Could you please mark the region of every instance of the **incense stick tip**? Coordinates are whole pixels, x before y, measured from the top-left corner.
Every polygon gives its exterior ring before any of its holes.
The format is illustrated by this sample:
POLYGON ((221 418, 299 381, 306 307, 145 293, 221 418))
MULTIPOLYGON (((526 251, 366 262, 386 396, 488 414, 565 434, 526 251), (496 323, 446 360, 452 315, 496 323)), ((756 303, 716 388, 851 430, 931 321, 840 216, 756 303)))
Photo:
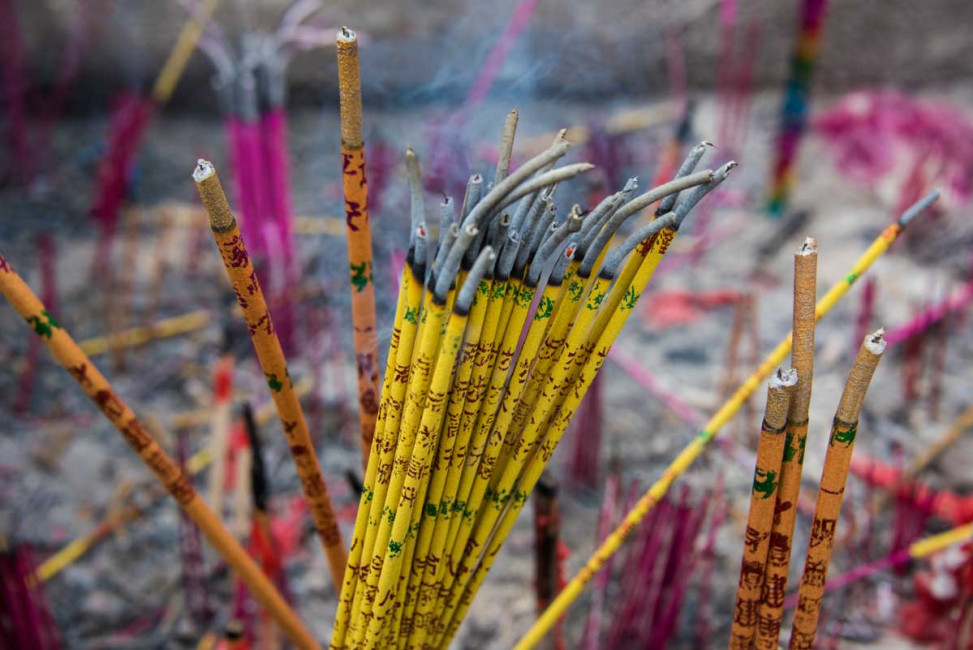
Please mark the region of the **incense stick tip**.
POLYGON ((927 194, 907 209, 898 220, 899 225, 904 228, 914 219, 921 214, 940 198, 940 191, 937 189, 927 194))
POLYGON ((212 163, 204 159, 200 158, 197 163, 192 175, 195 182, 200 183, 215 174, 215 168, 212 163))
POLYGON ((356 33, 352 30, 345 26, 342 26, 337 35, 336 40, 341 43, 352 43, 357 41, 357 37, 356 33))
POLYGON ((817 244, 816 240, 812 237, 807 237, 803 243, 797 254, 800 255, 805 256, 817 253, 817 244))
POLYGON ((769 384, 771 388, 789 388, 797 385, 798 378, 798 373, 796 369, 792 368, 787 369, 779 368, 777 371, 772 377, 769 384))
POLYGON ((864 344, 867 350, 874 355, 882 355, 887 346, 887 342, 884 338, 885 330, 883 326, 874 332, 866 336, 864 344))

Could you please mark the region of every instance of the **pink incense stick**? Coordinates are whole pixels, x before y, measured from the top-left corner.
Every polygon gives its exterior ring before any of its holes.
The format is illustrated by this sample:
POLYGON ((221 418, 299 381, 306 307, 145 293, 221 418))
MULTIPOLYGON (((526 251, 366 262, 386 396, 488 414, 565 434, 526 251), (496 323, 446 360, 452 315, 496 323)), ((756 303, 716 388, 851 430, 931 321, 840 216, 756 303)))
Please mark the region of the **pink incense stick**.
POLYGON ((525 29, 536 9, 540 0, 520 0, 514 9, 507 24, 482 65, 460 112, 461 118, 457 121, 462 124, 467 116, 483 102, 501 70, 513 46, 525 29))
MULTIPOLYGON (((612 558, 610 558, 595 578, 588 617, 581 646, 585 650, 598 650, 605 598, 606 593, 611 576, 612 558)), ((620 481, 616 474, 611 474, 606 481, 605 491, 599 516, 597 542, 600 545, 610 532, 614 524, 620 481)))
POLYGON ((35 168, 30 144, 25 105, 27 82, 24 67, 24 53, 14 0, 0 0, 0 79, 2 83, 8 132, 7 136, 12 154, 11 159, 17 161, 12 167, 13 176, 19 185, 26 186, 32 181, 35 168))
POLYGON ((889 330, 886 334, 886 341, 891 345, 899 343, 922 333, 941 321, 948 315, 965 310, 973 303, 973 279, 950 293, 945 300, 925 310, 906 324, 889 330))

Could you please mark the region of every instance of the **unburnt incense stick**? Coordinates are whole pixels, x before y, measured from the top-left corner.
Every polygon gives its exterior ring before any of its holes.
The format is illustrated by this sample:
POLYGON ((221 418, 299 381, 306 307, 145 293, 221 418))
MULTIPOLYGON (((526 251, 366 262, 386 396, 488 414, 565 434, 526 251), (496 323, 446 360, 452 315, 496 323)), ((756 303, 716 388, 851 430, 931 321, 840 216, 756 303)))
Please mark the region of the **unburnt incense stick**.
POLYGON ((748 650, 752 647, 757 621, 757 615, 773 524, 781 462, 785 451, 785 432, 794 389, 798 382, 797 370, 785 371, 779 369, 770 381, 766 408, 759 439, 742 560, 729 644, 730 649, 748 650))
MULTIPOLYGON (((625 517, 620 525, 592 555, 578 574, 571 579, 552 604, 516 646, 517 650, 525 650, 535 646, 604 564, 622 545, 633 527, 647 515, 675 481, 702 453, 713 439, 772 370, 782 362, 791 349, 792 339, 789 333, 727 402, 714 415, 700 433, 674 460, 625 517)), ((853 285, 913 221, 938 199, 939 193, 934 191, 913 205, 879 235, 859 258, 846 276, 837 282, 816 304, 815 314, 817 320, 825 316, 853 285)))
POLYGON ((336 38, 338 66, 342 143, 342 163, 352 300, 352 319, 358 378, 358 397, 363 463, 366 467, 372 444, 378 411, 378 371, 377 340, 372 256, 371 227, 368 209, 368 191, 362 123, 361 89, 357 35, 349 28, 342 28, 336 38))
POLYGON ((763 593, 758 610, 758 623, 754 643, 756 649, 771 650, 777 647, 783 613, 783 600, 787 582, 801 480, 808 427, 808 420, 813 374, 817 254, 816 243, 809 237, 794 257, 792 364, 798 375, 797 384, 789 412, 784 456, 780 472, 774 519, 769 541, 770 549, 763 586, 763 593))
POLYGON ((885 349, 884 332, 880 329, 866 337, 850 372, 836 412, 825 459, 798 598, 798 603, 789 646, 790 650, 813 649, 820 615, 823 596, 851 459, 859 427, 859 417, 870 382, 885 349))
POLYGON ((291 454, 321 542, 324 548, 335 585, 341 584, 347 560, 347 556, 328 491, 307 426, 270 314, 235 218, 229 207, 215 170, 209 162, 200 159, 193 174, 201 199, 210 217, 213 235, 246 322, 255 351, 275 404, 291 454))
POLYGON ((132 411, 113 390, 111 386, 71 337, 47 311, 45 307, 4 258, 0 255, 0 291, 43 341, 93 402, 111 422, 179 505, 200 529, 221 556, 247 586, 256 599, 278 623, 294 644, 301 648, 319 648, 318 644, 245 550, 232 536, 196 492, 188 476, 181 471, 176 463, 161 447, 132 411))

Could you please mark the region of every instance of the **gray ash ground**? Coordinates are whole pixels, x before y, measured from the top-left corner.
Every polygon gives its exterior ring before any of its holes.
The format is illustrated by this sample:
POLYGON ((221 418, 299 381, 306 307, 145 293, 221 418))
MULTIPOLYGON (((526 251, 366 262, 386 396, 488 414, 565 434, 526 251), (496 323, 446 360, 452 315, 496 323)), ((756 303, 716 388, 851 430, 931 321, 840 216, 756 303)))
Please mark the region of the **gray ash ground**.
MULTIPOLYGON (((713 228, 733 227, 697 264, 674 268, 654 281, 617 345, 655 373, 666 387, 707 416, 716 409, 732 317, 730 308, 713 309, 685 326, 654 328, 649 324, 654 295, 662 291, 752 291, 757 298, 761 358, 789 331, 791 314, 792 253, 809 234, 819 241, 819 293, 838 280, 894 215, 895 186, 866 190, 842 178, 824 144, 812 134, 803 151, 793 208, 808 211, 806 224, 756 267, 758 250, 780 227, 753 208, 718 206, 712 213, 713 228)), ((147 481, 146 470, 61 369, 44 353, 29 416, 17 417, 10 409, 29 334, 11 308, 0 308, 0 393, 4 396, 0 429, 0 529, 8 539, 30 542, 44 555, 91 528, 122 483, 147 481), (59 441, 67 442, 50 467, 38 459, 59 441)), ((48 595, 68 648, 191 647, 183 607, 175 507, 166 501, 80 559, 48 584, 48 595), (128 638, 120 635, 141 623, 146 629, 128 638)), ((58 172, 46 194, 27 198, 7 188, 0 195, 2 253, 37 288, 33 239, 45 229, 57 237, 60 320, 78 340, 105 332, 104 289, 87 276, 95 248, 94 228, 86 218, 93 185, 91 159, 106 127, 105 119, 67 120, 54 134, 58 172)), ((942 217, 925 219, 869 272, 879 280, 874 324, 892 327, 908 321, 918 308, 961 280, 973 238, 968 206, 947 204, 942 217)), ((952 328, 939 420, 929 420, 921 403, 910 410, 901 404, 902 354, 893 348, 885 356, 868 397, 857 449, 879 459, 891 459, 893 443, 902 446, 906 459, 941 434, 948 422, 968 405, 972 338, 967 327, 952 328)), ((154 415, 164 426, 174 414, 208 404, 210 367, 220 351, 220 327, 214 323, 203 331, 131 350, 124 373, 114 370, 107 356, 95 360, 138 413, 154 415)), ((604 391, 603 468, 611 460, 628 480, 650 484, 696 432, 611 364, 604 391)), ((510 648, 534 620, 532 524, 522 516, 453 647, 475 649, 510 648)), ((190 175, 196 156, 212 157, 230 190, 232 183, 218 120, 162 116, 153 124, 139 160, 138 203, 148 208, 170 201, 196 202, 190 175)), ((733 600, 752 471, 714 446, 680 479, 703 499, 722 475, 732 514, 718 537, 712 601, 713 646, 723 646, 733 600)), ((290 118, 294 203, 298 214, 339 215, 341 210, 337 111, 301 111, 290 118)), ((827 430, 851 361, 860 286, 820 324, 805 485, 813 489, 820 474, 827 430)), ((190 230, 178 230, 174 241, 159 316, 226 305, 227 289, 216 253, 204 237, 197 271, 189 273, 190 230)), ((387 348, 394 299, 389 265, 392 251, 406 246, 408 204, 402 167, 397 160, 380 210, 372 214, 382 351, 387 348)), ((343 476, 360 464, 354 414, 344 418, 328 387, 325 415, 312 421, 321 440, 320 455, 337 506, 350 512, 343 525, 348 536, 356 498, 343 476)), ((742 206, 762 206, 777 115, 777 97, 759 96, 752 112, 748 145, 726 187, 742 206)), ((336 598, 319 545, 310 536, 287 567, 302 616, 322 640, 329 636, 336 598)), ((299 245, 307 282, 328 287, 327 301, 347 350, 351 335, 343 238, 305 235, 299 245)), ((570 551, 565 574, 574 576, 593 548, 601 492, 571 487, 563 447, 554 458, 554 474, 562 481, 563 537, 570 551)), ((426 161, 429 109, 368 111, 369 142, 381 139, 398 152, 411 143, 426 161)), ((520 138, 572 124, 597 124, 625 105, 601 106, 520 104, 520 138)), ((973 440, 966 438, 922 476, 931 484, 969 493, 973 440)), ((628 135, 636 160, 622 171, 647 181, 672 127, 661 126, 628 135)), ((275 424, 264 426, 275 501, 299 489, 275 424)), ((236 381, 241 394, 262 403, 268 399, 248 342, 238 336, 236 381)), ((158 221, 146 220, 140 231, 139 265, 133 272, 137 309, 143 309, 158 221)), ((493 144, 508 106, 486 104, 465 133, 470 139, 493 144)), ((716 140, 716 108, 707 98, 700 103, 694 130, 700 139, 716 140)), ((692 647, 695 591, 688 596, 674 647, 692 647)), ((566 634, 571 646, 579 638, 587 611, 586 595, 569 611, 566 634)), ((230 584, 218 570, 209 584, 212 603, 228 603, 230 584)), ((353 393, 353 367, 348 363, 328 375, 353 393)), ((291 363, 295 378, 310 374, 308 355, 297 352, 291 363)), ((724 432, 749 446, 753 437, 736 419, 724 432)), ((889 626, 873 647, 907 647, 889 626)), ((191 431, 194 450, 205 444, 206 427, 191 431)), ((791 579, 796 581, 804 551, 795 547, 791 579)), ((970 99, 969 90, 946 89, 958 104, 970 99)), ((577 198, 567 186, 557 198, 565 208, 577 198)), ((860 506, 863 490, 855 481, 849 507, 860 506)), ((880 512, 877 530, 886 530, 892 514, 880 512)), ((833 618, 843 601, 833 597, 826 607, 833 618)), ((688 233, 676 240, 675 252, 694 241, 688 233)), ((892 585, 907 594, 910 582, 898 579, 892 585)), ((927 532, 944 529, 944 523, 931 520, 927 532)), ((763 385, 753 401, 762 410, 763 385)), ((886 534, 878 533, 878 548, 886 548, 886 534)), ((840 557, 832 571, 848 567, 840 557)), ((808 534, 803 520, 797 538, 808 534)))

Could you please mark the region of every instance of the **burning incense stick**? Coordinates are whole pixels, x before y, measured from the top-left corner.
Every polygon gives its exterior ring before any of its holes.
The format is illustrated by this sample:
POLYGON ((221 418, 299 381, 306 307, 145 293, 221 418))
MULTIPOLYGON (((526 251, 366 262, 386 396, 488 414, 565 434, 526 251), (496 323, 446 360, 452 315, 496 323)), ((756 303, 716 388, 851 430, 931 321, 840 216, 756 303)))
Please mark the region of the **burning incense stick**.
POLYGON ((798 609, 795 617, 789 648, 793 650, 813 648, 833 545, 852 455, 858 430, 858 420, 868 387, 886 346, 883 336, 884 332, 880 329, 866 337, 849 375, 836 412, 825 460, 798 599, 798 609))
POLYGON ((794 257, 793 328, 792 364, 798 374, 797 385, 788 416, 788 427, 770 542, 770 548, 758 617, 759 622, 754 643, 757 649, 771 650, 777 646, 783 612, 783 599, 786 588, 793 534, 797 516, 797 503, 800 491, 805 448, 809 422, 808 418, 813 374, 817 253, 815 240, 808 238, 794 257))
MULTIPOLYGON (((674 482, 696 460, 773 368, 780 364, 791 349, 792 339, 789 333, 728 401, 717 411, 697 437, 674 459, 660 477, 625 517, 622 523, 593 554, 577 576, 571 579, 552 604, 516 646, 516 650, 526 650, 535 646, 604 564, 622 545, 633 527, 646 516, 674 482)), ((910 224, 938 199, 939 193, 934 191, 912 206, 878 236, 856 262, 848 274, 838 282, 819 300, 815 310, 816 320, 824 317, 847 292, 855 282, 889 247, 910 224)))
POLYGON ((243 548, 234 539, 195 491, 188 476, 181 472, 177 464, 160 446, 127 405, 117 396, 108 382, 58 322, 52 318, 43 305, 4 258, 0 255, 0 291, 32 328, 100 410, 111 422, 171 495, 200 529, 221 556, 247 586, 258 601, 279 624, 294 644, 302 648, 319 648, 318 644, 243 548))
POLYGON ((260 364, 268 383, 301 483, 330 566, 335 585, 341 583, 347 560, 347 556, 325 482, 293 383, 257 278, 235 219, 230 209, 214 168, 208 161, 200 160, 193 174, 202 201, 210 217, 213 235, 246 322, 260 364))
POLYGON ((372 279, 372 249, 362 122, 361 87, 359 68, 357 35, 351 30, 343 27, 336 39, 339 77, 343 172, 350 275, 352 292, 352 319, 358 378, 359 414, 362 442, 363 462, 366 467, 371 449, 378 411, 378 366, 374 286, 372 279))
POLYGON ((787 427, 787 417, 795 387, 798 383, 797 371, 792 369, 785 372, 779 369, 769 382, 767 403, 759 440, 741 568, 731 631, 729 648, 746 650, 752 647, 757 621, 757 615, 773 523, 780 469, 785 450, 785 431, 787 427))

